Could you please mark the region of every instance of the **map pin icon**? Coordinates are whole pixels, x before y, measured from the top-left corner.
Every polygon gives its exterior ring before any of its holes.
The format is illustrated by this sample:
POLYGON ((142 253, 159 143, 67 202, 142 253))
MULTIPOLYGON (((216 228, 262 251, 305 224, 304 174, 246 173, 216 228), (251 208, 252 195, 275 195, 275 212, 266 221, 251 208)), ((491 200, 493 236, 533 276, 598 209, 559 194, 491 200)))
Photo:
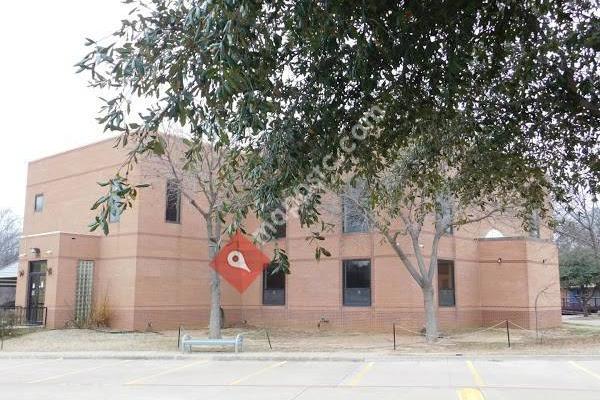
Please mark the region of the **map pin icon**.
POLYGON ((247 265, 244 258, 242 253, 240 251, 234 250, 228 254, 227 259, 229 266, 240 269, 244 270, 250 273, 251 271, 247 265))

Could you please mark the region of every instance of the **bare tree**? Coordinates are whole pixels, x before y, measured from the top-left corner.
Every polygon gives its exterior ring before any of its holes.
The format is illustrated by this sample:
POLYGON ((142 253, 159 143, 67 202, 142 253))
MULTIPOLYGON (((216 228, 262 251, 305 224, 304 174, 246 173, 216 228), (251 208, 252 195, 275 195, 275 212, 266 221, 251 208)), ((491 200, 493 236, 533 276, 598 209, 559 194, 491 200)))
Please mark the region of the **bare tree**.
POLYGON ((19 217, 9 209, 0 209, 0 266, 3 266, 18 260, 19 241, 21 233, 21 222, 19 217))
POLYGON ((559 249, 559 257, 562 286, 568 288, 578 287, 582 310, 585 316, 589 316, 589 304, 600 289, 600 207, 597 201, 590 196, 585 188, 572 192, 570 203, 557 206, 557 220, 556 239, 559 249))
POLYGON ((358 179, 351 179, 342 187, 338 187, 337 192, 341 196, 344 219, 344 223, 366 226, 370 229, 380 233, 390 245, 404 266, 422 290, 424 305, 426 338, 429 343, 438 339, 439 334, 433 281, 438 267, 438 251, 440 241, 444 235, 449 234, 458 227, 488 219, 508 211, 508 195, 492 199, 484 198, 459 198, 453 195, 452 187, 455 179, 459 178, 456 173, 448 168, 442 163, 438 164, 439 175, 444 177, 444 182, 434 190, 412 184, 405 177, 405 169, 410 161, 411 154, 407 153, 405 157, 400 157, 397 162, 392 163, 376 180, 362 181, 358 179), (399 237, 409 237, 411 246, 408 250, 399 243, 399 237), (371 208, 371 199, 377 199, 377 208, 371 208), (431 245, 427 249, 424 244, 430 241, 431 245), (501 198, 507 199, 500 203, 501 198))
MULTIPOLYGON (((215 146, 208 138, 195 140, 173 135, 160 134, 164 149, 159 154, 150 156, 146 174, 168 179, 167 196, 182 196, 172 200, 178 201, 182 199, 188 202, 198 214, 205 224, 208 241, 208 248, 210 261, 216 256, 221 246, 224 217, 243 200, 245 193, 241 188, 240 181, 235 174, 224 173, 226 152, 224 148, 215 146), (193 153, 192 163, 188 156, 193 153)), ((220 338, 222 321, 221 310, 221 284, 218 272, 210 268, 211 280, 209 330, 209 338, 220 338)), ((234 229, 231 225, 227 225, 227 229, 234 229)))
POLYGON ((557 221, 558 223, 556 231, 557 237, 557 242, 561 251, 565 251, 577 249, 586 249, 592 252, 596 259, 600 259, 600 206, 596 200, 595 202, 584 188, 574 191, 571 197, 571 202, 565 205, 559 205, 557 208, 557 221))

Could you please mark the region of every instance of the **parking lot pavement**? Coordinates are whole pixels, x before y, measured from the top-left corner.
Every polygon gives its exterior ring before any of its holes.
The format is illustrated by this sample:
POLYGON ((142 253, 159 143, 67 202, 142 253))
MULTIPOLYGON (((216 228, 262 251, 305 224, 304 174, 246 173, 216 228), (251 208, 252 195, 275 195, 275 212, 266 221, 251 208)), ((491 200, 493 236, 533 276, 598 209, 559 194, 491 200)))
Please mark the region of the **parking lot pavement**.
POLYGON ((130 400, 145 399, 191 400, 195 399, 276 400, 340 399, 349 400, 387 399, 532 400, 564 399, 593 400, 600 399, 600 358, 581 359, 472 359, 457 357, 433 359, 398 359, 363 362, 338 361, 217 361, 206 359, 160 360, 70 359, 0 359, 0 400, 47 399, 51 400, 90 399, 130 400))

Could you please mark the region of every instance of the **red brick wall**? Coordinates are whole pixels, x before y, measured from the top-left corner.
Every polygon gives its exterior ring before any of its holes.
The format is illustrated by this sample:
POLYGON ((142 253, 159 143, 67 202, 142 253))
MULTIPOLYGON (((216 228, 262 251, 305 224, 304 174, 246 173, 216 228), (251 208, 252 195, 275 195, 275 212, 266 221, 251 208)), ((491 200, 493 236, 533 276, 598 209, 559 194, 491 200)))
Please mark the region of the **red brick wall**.
MULTIPOLYGON (((155 329, 205 325, 208 319, 210 277, 206 228, 200 215, 186 201, 182 201, 181 224, 165 223, 165 179, 154 178, 152 168, 142 162, 131 175, 131 180, 151 183, 153 187, 142 190, 133 210, 122 216, 120 222, 111 224, 111 233, 107 238, 96 232, 93 237, 95 253, 70 241, 59 244, 50 237, 32 237, 23 241, 21 252, 27 253, 29 247, 38 247, 44 252, 50 249, 49 264, 56 267, 57 275, 49 281, 47 301, 50 326, 62 327, 72 305, 77 260, 93 258, 95 262, 94 293, 97 302, 107 299, 113 314, 113 326, 118 329, 145 329, 150 322, 155 329)), ((310 231, 293 218, 288 221, 287 238, 279 241, 280 246, 288 251, 292 272, 287 278, 285 307, 262 306, 262 285, 260 277, 241 295, 223 281, 222 302, 228 324, 244 321, 252 325, 314 327, 322 317, 329 320, 328 326, 344 329, 389 330, 393 322, 418 331, 423 325, 423 303, 420 289, 402 264, 390 245, 378 234, 342 234, 340 217, 330 210, 325 210, 324 217, 337 226, 321 244, 333 255, 318 262, 314 257, 314 245, 305 240, 310 231), (342 306, 342 260, 367 257, 372 260, 372 306, 352 308, 342 306)), ((462 228, 440 240, 439 259, 455 260, 456 307, 439 309, 441 329, 482 326, 508 318, 525 327, 531 327, 535 296, 539 291, 558 277, 556 246, 545 240, 527 240, 517 237, 492 240, 478 240, 493 226, 508 235, 524 235, 515 221, 498 219, 493 224, 489 221, 462 228)), ((112 149, 110 140, 33 162, 29 168, 24 232, 29 235, 58 231, 89 235, 87 226, 94 213, 88 209, 101 192, 95 183, 111 176, 125 155, 112 149), (36 193, 44 193, 46 202, 43 213, 33 213, 32 202, 36 193)), ((553 288, 538 302, 544 326, 558 325, 560 321, 560 298, 553 288)), ((26 276, 18 278, 17 303, 24 305, 26 298, 26 276)), ((405 235, 397 239, 410 258, 414 259, 412 245, 405 235)), ((424 249, 429 248, 433 234, 425 228, 421 240, 424 249)), ((27 269, 28 255, 20 262, 20 269, 27 269)), ((542 229, 542 237, 551 239, 551 232, 542 229)), ((269 243, 263 250, 270 255, 273 245, 269 243)), ((257 221, 248 220, 250 231, 257 221)), ((333 195, 326 200, 335 204, 333 195)))

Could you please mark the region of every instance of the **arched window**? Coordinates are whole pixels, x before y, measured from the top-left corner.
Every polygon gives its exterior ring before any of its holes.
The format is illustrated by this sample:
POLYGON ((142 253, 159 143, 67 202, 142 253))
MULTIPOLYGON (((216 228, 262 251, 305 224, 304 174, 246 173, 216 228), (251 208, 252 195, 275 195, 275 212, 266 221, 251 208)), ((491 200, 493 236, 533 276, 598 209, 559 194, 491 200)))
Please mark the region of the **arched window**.
POLYGON ((504 237, 504 234, 500 231, 496 229, 493 228, 489 230, 484 237, 487 238, 499 238, 504 237))

